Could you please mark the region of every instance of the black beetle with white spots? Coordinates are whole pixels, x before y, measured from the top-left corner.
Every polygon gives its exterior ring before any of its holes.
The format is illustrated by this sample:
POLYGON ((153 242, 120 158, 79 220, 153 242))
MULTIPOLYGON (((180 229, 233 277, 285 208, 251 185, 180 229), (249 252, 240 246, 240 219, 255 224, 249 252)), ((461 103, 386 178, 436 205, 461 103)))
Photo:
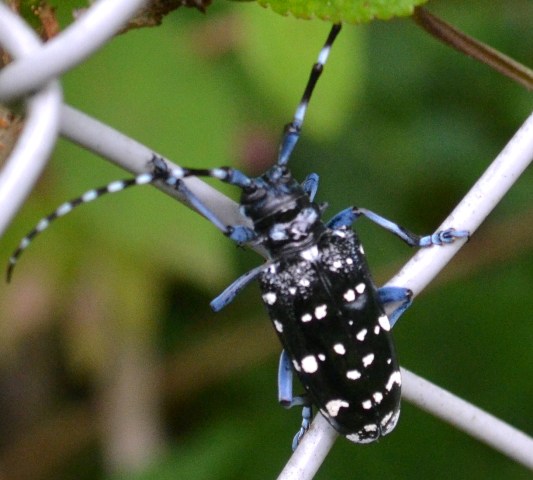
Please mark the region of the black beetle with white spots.
POLYGON ((298 140, 310 98, 341 26, 334 25, 319 55, 293 119, 285 128, 276 164, 260 177, 252 178, 233 168, 201 169, 172 168, 161 158, 155 155, 146 161, 150 171, 131 179, 114 182, 104 187, 88 191, 80 197, 64 204, 42 220, 22 241, 10 259, 7 274, 8 281, 19 257, 36 235, 46 229, 55 219, 68 213, 77 206, 94 200, 105 194, 121 191, 131 186, 161 181, 181 191, 195 208, 231 239, 241 245, 261 245, 268 254, 266 263, 240 277, 210 304, 215 311, 222 309, 251 281, 259 279, 263 301, 283 346, 278 373, 279 402, 286 407, 303 405, 303 422, 293 441, 294 449, 309 427, 313 404, 337 431, 355 443, 370 443, 391 432, 398 421, 400 410, 401 376, 390 329, 411 303, 411 290, 398 287, 377 288, 369 271, 362 246, 351 226, 358 217, 363 216, 396 235, 412 246, 427 247, 446 244, 469 235, 468 231, 449 229, 426 236, 419 236, 366 209, 349 206, 327 222, 322 221, 323 207, 313 201, 318 187, 318 175, 310 174, 301 184, 294 179, 286 165, 298 140), (183 184, 182 179, 192 175, 213 177, 241 188, 241 211, 253 222, 253 228, 241 225, 226 225, 183 184), (291 391, 294 372, 305 389, 303 395, 295 396, 291 391), (385 314, 385 305, 399 304, 389 317, 385 314))

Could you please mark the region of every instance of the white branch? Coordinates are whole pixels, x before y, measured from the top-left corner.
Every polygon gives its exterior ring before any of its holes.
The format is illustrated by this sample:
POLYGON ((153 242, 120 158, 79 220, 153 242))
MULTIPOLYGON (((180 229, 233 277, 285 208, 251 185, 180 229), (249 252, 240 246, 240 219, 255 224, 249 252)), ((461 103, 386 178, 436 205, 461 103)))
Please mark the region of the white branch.
MULTIPOLYGON (((79 145, 107 159, 113 163, 136 175, 148 171, 150 167, 149 163, 155 153, 153 150, 118 131, 80 111, 66 105, 62 107, 60 130, 61 135, 79 145)), ((222 220, 228 225, 243 224, 247 223, 247 219, 240 214, 238 204, 196 177, 192 177, 184 180, 188 188, 222 220)), ((188 206, 186 199, 177 190, 161 182, 154 185, 164 192, 188 206)), ((165 159, 170 166, 177 166, 168 160, 165 159)))
POLYGON ((8 103, 27 96, 24 128, 0 175, 0 234, 1 236, 26 198, 43 170, 57 140, 62 93, 56 77, 84 60, 107 42, 147 0, 100 0, 89 8, 82 17, 53 39, 44 45, 36 34, 21 18, 0 1, 0 44, 16 59, 0 71, 0 101, 8 103))
MULTIPOLYGON (((23 129, 6 163, 0 173, 0 237, 29 194, 43 169, 56 142, 59 128, 60 107, 62 99, 62 93, 58 83, 54 80, 26 100, 26 116, 23 129)), ((41 48, 41 42, 37 35, 16 15, 4 4, 0 2, 0 44, 16 59, 24 57, 41 48)), ((0 75, 0 81, 3 76, 3 70, 0 75)))
POLYGON ((115 35, 147 0, 98 0, 89 9, 67 28, 30 55, 9 65, 3 69, 0 79, 0 99, 5 102, 22 97, 40 88, 47 82, 58 77, 83 61, 89 56, 104 45, 109 39, 115 35))
POLYGON ((410 402, 429 413, 445 421, 473 437, 513 459, 533 471, 533 438, 527 435, 490 414, 480 409, 434 384, 402 368, 403 392, 403 397, 410 402))

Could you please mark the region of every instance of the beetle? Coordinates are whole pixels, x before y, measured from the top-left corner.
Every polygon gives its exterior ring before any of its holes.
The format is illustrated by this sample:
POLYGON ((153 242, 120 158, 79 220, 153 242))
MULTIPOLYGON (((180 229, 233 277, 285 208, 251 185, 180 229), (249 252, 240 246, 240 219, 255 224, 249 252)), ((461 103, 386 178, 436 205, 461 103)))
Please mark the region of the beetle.
POLYGON ((356 443, 370 443, 391 432, 397 423, 400 411, 401 375, 390 330, 411 303, 412 291, 399 287, 377 287, 372 278, 362 246, 352 225, 361 215, 396 235, 410 246, 426 247, 448 244, 460 238, 468 238, 469 232, 450 228, 431 235, 419 236, 369 210, 352 206, 343 210, 326 223, 322 219, 325 207, 314 201, 318 186, 318 175, 310 174, 301 184, 292 176, 287 164, 298 140, 310 99, 341 26, 337 23, 332 28, 314 66, 293 119, 285 128, 276 164, 254 179, 234 168, 194 169, 170 166, 155 153, 149 161, 150 170, 131 179, 113 182, 105 187, 94 189, 60 207, 39 222, 22 241, 11 257, 7 273, 8 281, 19 257, 36 235, 46 229, 55 219, 68 213, 77 206, 94 200, 105 194, 121 191, 129 187, 161 181, 180 191, 195 208, 238 245, 260 245, 268 253, 266 263, 243 275, 210 303, 215 312, 229 304, 241 290, 253 280, 259 280, 262 298, 283 348, 278 375, 279 402, 285 406, 304 405, 302 424, 293 441, 294 449, 310 425, 311 406, 315 405, 337 432, 356 443), (225 224, 187 188, 182 180, 189 176, 210 176, 241 189, 240 209, 254 227, 225 224), (294 396, 292 390, 293 371, 304 387, 304 395, 294 396), (391 304, 397 305, 389 317, 384 308, 391 304))

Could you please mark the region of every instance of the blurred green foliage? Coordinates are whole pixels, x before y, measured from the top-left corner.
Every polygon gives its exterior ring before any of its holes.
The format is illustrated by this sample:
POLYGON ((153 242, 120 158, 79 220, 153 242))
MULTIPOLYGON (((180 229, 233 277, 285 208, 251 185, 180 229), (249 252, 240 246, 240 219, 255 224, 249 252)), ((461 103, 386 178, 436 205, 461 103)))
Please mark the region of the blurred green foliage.
MULTIPOLYGON (((328 201, 330 214, 352 204, 370 208, 417 232, 432 232, 499 152, 531 110, 531 95, 519 86, 436 42, 408 19, 344 28, 317 87, 291 167, 298 179, 315 170, 322 177, 317 201, 328 201)), ((291 118, 317 54, 330 28, 326 23, 287 19, 252 4, 217 3, 204 15, 183 8, 168 18, 160 28, 131 31, 117 38, 82 65, 63 77, 66 101, 155 149, 179 164, 194 167, 232 165, 254 173, 264 169, 258 144, 274 151, 284 124, 291 118)), ((207 302, 234 278, 262 260, 253 254, 239 251, 207 222, 148 186, 87 205, 46 232, 23 256, 11 288, 17 288, 17 279, 50 267, 60 303, 87 272, 112 276, 105 281, 117 299, 116 321, 123 335, 141 331, 166 352, 178 352, 203 341, 216 326, 217 332, 256 318, 268 324, 255 287, 248 288, 222 315, 211 314, 207 302), (146 312, 155 307, 156 319, 146 312)), ((533 329, 531 321, 533 266, 531 237, 502 255, 491 255, 531 223, 531 170, 525 174, 467 246, 463 255, 447 268, 451 280, 424 293, 395 330, 401 364, 526 431, 533 432, 531 373, 533 329)), ((276 355, 274 351, 268 361, 213 383, 166 411, 169 450, 145 472, 108 479, 264 479, 276 477, 290 454, 290 440, 300 421, 300 411, 285 411, 276 405, 276 355)), ((527 471, 468 437, 405 403, 398 430, 375 446, 356 446, 340 438, 316 479, 379 479, 420 478, 446 479, 529 478, 527 471)), ((64 200, 126 174, 75 146, 61 142, 41 183, 2 242, 2 258, 7 259, 11 249, 34 222, 64 200)), ((532 3, 528 0, 494 3, 481 2, 432 2, 432 11, 470 34, 526 64, 533 65, 531 38, 532 3)), ((362 220, 358 226, 379 285, 411 254, 401 242, 362 220)), ((74 374, 99 369, 102 338, 87 338, 83 332, 69 331, 64 340, 74 374)), ((81 459, 78 470, 70 465, 63 478, 96 478, 93 469, 87 477, 81 459)), ((240 355, 241 345, 227 345, 233 356, 240 355)), ((236 198, 234 188, 216 185, 236 198)))

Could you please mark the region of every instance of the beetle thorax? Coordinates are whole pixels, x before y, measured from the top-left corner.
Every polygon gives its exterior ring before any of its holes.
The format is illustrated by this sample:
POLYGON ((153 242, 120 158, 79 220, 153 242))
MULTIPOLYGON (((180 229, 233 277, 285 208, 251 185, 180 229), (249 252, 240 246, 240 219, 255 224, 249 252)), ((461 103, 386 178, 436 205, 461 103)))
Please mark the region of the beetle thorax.
POLYGON ((305 248, 316 241, 325 229, 320 217, 320 210, 317 204, 310 201, 309 197, 302 187, 292 176, 287 168, 276 165, 263 175, 255 179, 252 188, 248 191, 244 191, 241 200, 243 213, 253 221, 255 230, 260 240, 268 250, 272 256, 276 257, 284 253, 305 248))

